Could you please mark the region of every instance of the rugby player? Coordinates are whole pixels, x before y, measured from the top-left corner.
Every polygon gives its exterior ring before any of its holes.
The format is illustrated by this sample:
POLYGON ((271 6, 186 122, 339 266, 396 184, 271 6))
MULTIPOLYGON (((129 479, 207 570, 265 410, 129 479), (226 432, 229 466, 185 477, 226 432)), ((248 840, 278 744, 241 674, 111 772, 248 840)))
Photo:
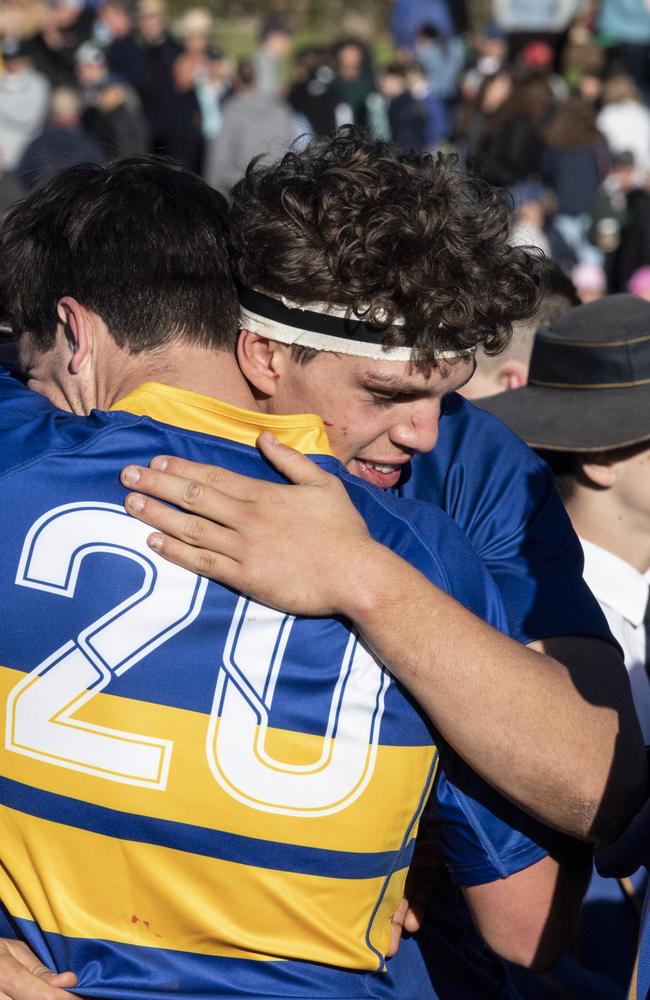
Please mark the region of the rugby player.
MULTIPOLYGON (((498 628, 506 624, 492 583, 452 522, 434 507, 407 509, 346 472, 329 453, 322 422, 302 413, 301 373, 310 371, 286 344, 251 330, 236 338, 235 297, 225 258, 219 197, 191 174, 142 158, 102 167, 73 167, 18 205, 4 218, 0 241, 0 280, 26 386, 7 372, 0 379, 2 516, 5 551, 0 580, 5 617, 0 647, 5 733, 0 784, 2 926, 9 942, 4 992, 18 998, 35 983, 16 972, 27 947, 57 974, 39 984, 42 997, 55 997, 78 976, 78 993, 115 999, 169 995, 313 997, 393 995, 383 964, 419 818, 437 767, 437 741, 427 719, 342 621, 330 618, 297 620, 168 564, 145 545, 149 530, 123 514, 115 470, 120 462, 139 469, 153 451, 179 451, 186 459, 209 458, 237 472, 279 480, 252 447, 262 429, 312 455, 341 478, 374 536, 431 581, 498 628), (267 401, 277 397, 296 415, 279 415, 267 401)), ((489 791, 445 745, 433 795, 437 835, 485 938, 507 957, 531 964, 552 962, 572 925, 584 884, 583 865, 563 862, 563 845, 489 791)), ((471 376, 471 341, 499 335, 510 315, 498 310, 456 336, 452 329, 406 329, 393 314, 383 330, 362 315, 340 326, 350 357, 334 359, 341 386, 369 373, 409 382, 400 421, 378 406, 372 418, 331 435, 346 462, 397 432, 408 434, 410 450, 429 446, 440 399, 471 376)), ((524 258, 504 243, 503 206, 492 202, 491 240, 523 315, 532 303, 524 258)), ((422 177, 390 155, 396 181, 416 198, 422 177)), ((448 189, 462 195, 462 176, 440 167, 448 189)), ((476 241, 474 275, 484 262, 484 233, 476 241)))
MULTIPOLYGON (((435 182, 436 170, 420 159, 367 144, 343 130, 336 139, 319 141, 275 165, 254 167, 233 192, 230 247, 235 273, 243 288, 241 326, 289 342, 305 370, 298 369, 302 405, 323 415, 331 440, 346 439, 351 413, 393 413, 399 436, 351 455, 348 468, 376 485, 443 507, 461 525, 497 581, 507 611, 511 635, 527 647, 507 643, 469 619, 463 626, 443 599, 359 531, 354 545, 345 526, 354 515, 337 481, 266 443, 264 451, 298 487, 259 486, 211 469, 166 459, 166 473, 141 471, 138 490, 161 496, 217 522, 217 526, 148 502, 136 514, 162 530, 154 538, 169 559, 237 586, 295 612, 348 614, 430 714, 440 731, 484 778, 535 815, 572 835, 596 842, 612 838, 642 799, 645 776, 641 739, 623 661, 582 578, 582 554, 546 465, 500 422, 452 393, 422 421, 400 420, 405 406, 418 401, 417 388, 404 379, 360 379, 355 387, 331 375, 338 361, 317 349, 326 327, 337 318, 283 307, 283 299, 304 307, 315 299, 356 310, 375 302, 389 317, 401 312, 409 324, 461 336, 465 323, 485 322, 494 308, 519 307, 506 288, 476 281, 462 254, 486 220, 487 192, 469 182, 457 215, 446 216, 439 208, 455 198, 435 182), (397 161, 426 178, 427 194, 411 202, 392 181, 397 161), (417 426, 433 450, 417 454, 409 437, 417 426), (294 551, 302 555, 289 579, 283 571, 294 551), (195 481, 191 490, 170 473, 195 481)), ((483 265, 497 274, 503 261, 486 241, 483 265)), ((266 387, 267 406, 275 413, 292 404, 266 387)), ((487 347, 496 350, 504 341, 488 340, 487 347)), ((344 350, 332 337, 329 350, 344 350)))

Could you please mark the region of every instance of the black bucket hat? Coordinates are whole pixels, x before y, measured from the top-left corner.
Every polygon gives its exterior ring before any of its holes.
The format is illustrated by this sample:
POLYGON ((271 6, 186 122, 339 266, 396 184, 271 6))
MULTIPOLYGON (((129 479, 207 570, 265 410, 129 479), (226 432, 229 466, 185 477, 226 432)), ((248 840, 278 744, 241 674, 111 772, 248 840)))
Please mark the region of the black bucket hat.
POLYGON ((564 451, 600 451, 650 440, 650 302, 629 294, 615 294, 575 308, 549 327, 540 329, 536 335, 530 364, 528 385, 477 401, 478 405, 497 416, 534 448, 564 451))

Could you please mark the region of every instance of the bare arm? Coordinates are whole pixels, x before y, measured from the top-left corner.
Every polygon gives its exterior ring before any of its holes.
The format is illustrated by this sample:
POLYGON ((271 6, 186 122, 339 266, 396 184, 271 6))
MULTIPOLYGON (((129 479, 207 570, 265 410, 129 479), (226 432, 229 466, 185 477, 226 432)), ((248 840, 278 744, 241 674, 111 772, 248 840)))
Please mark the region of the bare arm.
POLYGON ((483 885, 463 888, 463 893, 478 931, 490 947, 503 958, 539 972, 546 971, 558 962, 575 937, 580 906, 591 875, 591 853, 576 846, 572 859, 562 864, 548 856, 535 864, 505 879, 483 885))
POLYGON ((259 446, 278 469, 299 486, 285 486, 255 481, 229 472, 176 459, 166 459, 166 471, 139 469, 136 483, 123 474, 123 483, 141 491, 126 501, 127 510, 161 531, 152 537, 152 544, 172 561, 289 612, 313 615, 343 614, 355 622, 380 659, 411 692, 453 748, 488 782, 542 821, 572 835, 597 842, 613 838, 640 804, 645 788, 645 756, 624 666, 613 647, 602 641, 587 638, 545 640, 550 655, 519 645, 479 620, 388 549, 373 541, 340 482, 300 455, 263 435, 259 446), (147 492, 192 512, 187 515, 145 498, 147 492))

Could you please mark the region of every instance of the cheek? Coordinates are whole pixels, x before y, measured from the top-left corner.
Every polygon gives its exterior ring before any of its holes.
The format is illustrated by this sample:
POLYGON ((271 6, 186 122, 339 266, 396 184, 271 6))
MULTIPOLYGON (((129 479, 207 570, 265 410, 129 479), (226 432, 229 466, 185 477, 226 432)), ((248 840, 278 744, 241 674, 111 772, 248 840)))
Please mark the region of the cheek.
POLYGON ((339 438, 344 438, 348 436, 349 432, 349 424, 323 418, 323 422, 326 428, 339 438))

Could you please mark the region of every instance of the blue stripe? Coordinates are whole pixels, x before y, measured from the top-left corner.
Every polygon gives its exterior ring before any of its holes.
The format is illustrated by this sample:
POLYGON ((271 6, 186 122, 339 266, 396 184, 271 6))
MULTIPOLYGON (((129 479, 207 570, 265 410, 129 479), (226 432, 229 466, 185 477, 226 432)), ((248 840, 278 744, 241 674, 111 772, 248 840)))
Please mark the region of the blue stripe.
POLYGON ((5 936, 24 940, 47 966, 58 971, 74 971, 79 977, 78 986, 71 992, 80 996, 105 1000, 169 1000, 171 995, 186 997, 190 1000, 224 1000, 232 998, 251 1000, 330 1000, 335 997, 350 1000, 388 999, 395 996, 389 976, 370 972, 358 972, 296 960, 266 961, 227 958, 117 943, 111 941, 68 938, 52 933, 44 933, 30 921, 12 919, 8 923, 0 908, 0 932, 5 936))
POLYGON ((357 879, 383 877, 399 860, 406 867, 410 862, 413 845, 405 852, 349 852, 299 846, 263 840, 173 821, 126 813, 27 786, 13 780, 0 777, 0 801, 8 807, 32 816, 122 840, 145 843, 230 862, 261 868, 334 878, 357 879))

